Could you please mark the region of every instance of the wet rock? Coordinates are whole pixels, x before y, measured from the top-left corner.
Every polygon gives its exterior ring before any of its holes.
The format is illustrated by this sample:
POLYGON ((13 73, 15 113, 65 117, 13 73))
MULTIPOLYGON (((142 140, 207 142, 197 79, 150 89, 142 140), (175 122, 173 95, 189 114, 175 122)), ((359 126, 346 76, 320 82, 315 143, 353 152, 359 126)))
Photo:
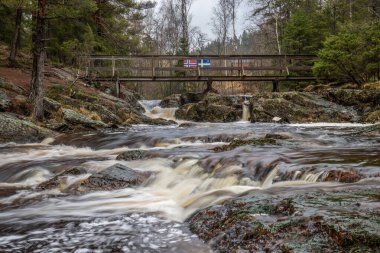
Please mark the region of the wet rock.
POLYGON ((25 118, 16 116, 8 113, 0 113, 0 142, 13 142, 22 143, 35 142, 39 142, 48 137, 53 137, 54 133, 47 129, 38 126, 29 121, 25 118))
POLYGON ((209 104, 205 102, 201 102, 196 104, 187 104, 179 109, 176 113, 176 118, 181 119, 199 122, 232 122, 237 121, 241 117, 242 111, 238 111, 233 107, 223 105, 219 105, 209 104))
POLYGON ((310 188, 306 190, 282 189, 280 193, 265 191, 253 191, 235 199, 223 202, 223 204, 210 207, 195 213, 187 220, 191 230, 208 243, 218 252, 238 252, 245 249, 251 252, 375 252, 380 246, 379 224, 375 221, 380 214, 376 207, 379 203, 378 195, 379 187, 375 181, 369 185, 324 189, 323 193, 317 189, 310 188))
POLYGON ((272 139, 267 138, 263 139, 259 139, 243 140, 235 140, 230 143, 230 144, 222 146, 216 147, 215 146, 214 151, 219 152, 229 151, 241 146, 249 145, 254 146, 274 145, 278 144, 277 143, 276 140, 272 139))
POLYGON ((268 134, 266 134, 265 139, 283 140, 287 140, 292 138, 290 136, 286 134, 270 133, 268 134))
POLYGON ((66 122, 72 125, 79 125, 87 128, 91 129, 104 128, 108 126, 104 123, 100 121, 93 120, 84 115, 70 109, 63 109, 63 117, 66 122))
POLYGON ((380 90, 366 90, 334 89, 329 90, 321 92, 322 97, 328 100, 338 104, 346 106, 350 106, 354 108, 358 111, 360 117, 360 121, 372 123, 377 121, 379 117, 378 111, 380 110, 380 90))
POLYGON ((359 181, 363 178, 362 177, 357 171, 345 171, 337 170, 333 170, 328 172, 328 176, 324 178, 324 181, 329 182, 333 182, 350 183, 354 183, 359 181))
POLYGON ((278 118, 280 123, 293 123, 316 122, 350 122, 354 120, 355 114, 344 107, 325 100, 316 95, 299 92, 286 92, 282 93, 265 93, 254 96, 250 99, 252 105, 251 120, 253 122, 273 122, 273 119, 278 118))
POLYGON ((160 103, 160 107, 165 108, 176 108, 181 106, 182 105, 181 100, 181 95, 179 94, 174 94, 170 96, 163 99, 160 103))
POLYGON ((10 106, 11 105, 11 101, 5 92, 0 90, 0 112, 2 111, 6 111, 10 106))
POLYGON ((188 92, 190 93, 181 94, 180 99, 180 105, 183 105, 191 103, 197 103, 201 101, 203 99, 204 95, 201 93, 196 93, 188 92))
POLYGON ((47 181, 44 182, 38 185, 36 189, 40 191, 47 190, 55 189, 65 185, 66 183, 66 177, 69 176, 76 176, 83 175, 87 173, 86 169, 83 167, 74 167, 74 168, 67 170, 56 176, 47 181))
POLYGON ((144 109, 139 102, 139 100, 142 100, 143 98, 142 96, 136 93, 129 91, 123 91, 122 94, 124 99, 128 104, 129 106, 133 108, 139 112, 143 112, 145 111, 144 109))
POLYGON ((147 151, 139 150, 134 150, 132 151, 128 151, 121 154, 117 156, 116 160, 121 160, 128 161, 139 160, 143 159, 147 156, 148 152, 147 151))
POLYGON ((94 191, 113 190, 136 186, 140 185, 146 181, 152 174, 152 172, 142 172, 134 170, 120 164, 117 164, 111 167, 110 167, 99 173, 94 174, 87 179, 81 182, 76 188, 80 191, 94 191))
POLYGON ((189 128, 194 127, 197 125, 193 123, 183 123, 178 126, 184 128, 189 128))

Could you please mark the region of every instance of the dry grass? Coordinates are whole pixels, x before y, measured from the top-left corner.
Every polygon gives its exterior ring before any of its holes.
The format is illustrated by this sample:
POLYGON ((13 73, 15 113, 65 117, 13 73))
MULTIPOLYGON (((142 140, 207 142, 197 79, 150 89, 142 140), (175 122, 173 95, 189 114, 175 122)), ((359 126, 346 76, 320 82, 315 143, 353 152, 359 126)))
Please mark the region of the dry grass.
POLYGON ((86 109, 82 107, 80 107, 79 112, 84 115, 93 120, 100 121, 101 121, 101 117, 95 112, 91 112, 86 109))
POLYGON ((380 81, 376 81, 378 82, 368 83, 364 85, 364 89, 371 90, 380 90, 380 81))

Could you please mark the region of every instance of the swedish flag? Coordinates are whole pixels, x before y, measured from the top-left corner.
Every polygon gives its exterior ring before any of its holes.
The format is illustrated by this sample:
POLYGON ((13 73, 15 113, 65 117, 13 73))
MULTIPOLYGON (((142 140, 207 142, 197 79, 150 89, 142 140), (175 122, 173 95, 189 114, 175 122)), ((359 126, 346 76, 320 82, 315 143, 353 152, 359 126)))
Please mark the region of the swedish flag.
POLYGON ((198 66, 201 68, 210 68, 211 66, 211 60, 209 59, 202 59, 198 60, 198 66))

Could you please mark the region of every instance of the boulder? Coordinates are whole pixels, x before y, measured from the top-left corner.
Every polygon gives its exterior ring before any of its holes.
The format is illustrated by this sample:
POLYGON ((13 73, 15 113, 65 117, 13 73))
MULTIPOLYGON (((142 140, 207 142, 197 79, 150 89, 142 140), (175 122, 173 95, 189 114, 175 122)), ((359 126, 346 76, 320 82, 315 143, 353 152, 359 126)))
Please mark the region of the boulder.
POLYGON ((182 94, 180 97, 180 105, 183 105, 191 103, 197 103, 203 100, 204 94, 202 93, 189 92, 189 93, 182 94))
POLYGON ((146 157, 148 153, 147 151, 139 150, 134 150, 132 151, 128 151, 121 154, 117 156, 116 160, 120 160, 129 161, 138 160, 142 159, 146 157))
POLYGON ((29 121, 25 118, 20 117, 7 113, 0 113, 0 142, 13 142, 22 143, 35 142, 39 142, 48 137, 53 137, 54 133, 44 128, 38 126, 29 121))
POLYGON ((181 106, 181 94, 174 94, 170 96, 163 99, 160 103, 160 107, 165 108, 176 108, 181 106))
POLYGON ((113 190, 136 186, 140 185, 149 179, 153 172, 143 172, 134 170, 120 164, 116 164, 100 172, 95 174, 83 181, 77 186, 79 191, 94 191, 113 190))
POLYGON ((0 90, 0 112, 6 111, 11 105, 11 101, 7 95, 4 91, 0 90))
POLYGON ((93 120, 86 116, 70 109, 63 109, 62 111, 64 120, 69 124, 76 126, 82 126, 85 128, 94 129, 107 127, 108 126, 104 123, 100 121, 93 120))
POLYGON ((125 100, 128 104, 131 107, 140 112, 144 112, 145 111, 144 109, 138 101, 143 99, 142 96, 136 93, 129 91, 123 91, 122 93, 125 100))
POLYGON ((87 173, 86 169, 82 167, 76 167, 69 169, 54 177, 49 180, 44 182, 37 186, 37 190, 41 190, 39 191, 45 190, 49 190, 57 188, 65 184, 65 180, 67 176, 77 176, 82 175, 87 173))
POLYGON ((278 123, 296 123, 319 122, 351 122, 355 120, 356 114, 344 107, 325 100, 314 94, 298 92, 285 92, 283 93, 266 93, 257 95, 251 98, 250 101, 252 105, 251 118, 251 122, 272 122, 276 119, 280 119, 278 123))
POLYGON ((96 112, 104 123, 109 124, 121 124, 121 119, 112 112, 102 105, 89 103, 85 103, 84 106, 86 109, 92 112, 96 112))
POLYGON ((221 105, 210 104, 202 101, 202 102, 195 104, 187 104, 179 109, 176 113, 176 118, 179 119, 188 120, 198 122, 232 122, 236 121, 240 118, 242 114, 242 110, 237 110, 233 107, 221 105))

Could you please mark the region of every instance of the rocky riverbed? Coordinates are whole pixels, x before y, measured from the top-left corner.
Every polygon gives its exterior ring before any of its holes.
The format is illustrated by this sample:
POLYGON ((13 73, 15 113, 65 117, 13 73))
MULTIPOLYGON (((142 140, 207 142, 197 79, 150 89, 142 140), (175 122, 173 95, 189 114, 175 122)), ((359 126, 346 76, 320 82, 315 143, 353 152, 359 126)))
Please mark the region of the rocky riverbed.
POLYGON ((345 124, 284 124, 236 122, 232 123, 196 123, 167 126, 135 125, 127 128, 64 134, 44 143, 24 144, 4 143, 0 147, 0 251, 5 252, 200 252, 377 252, 380 245, 380 186, 379 125, 345 124))

